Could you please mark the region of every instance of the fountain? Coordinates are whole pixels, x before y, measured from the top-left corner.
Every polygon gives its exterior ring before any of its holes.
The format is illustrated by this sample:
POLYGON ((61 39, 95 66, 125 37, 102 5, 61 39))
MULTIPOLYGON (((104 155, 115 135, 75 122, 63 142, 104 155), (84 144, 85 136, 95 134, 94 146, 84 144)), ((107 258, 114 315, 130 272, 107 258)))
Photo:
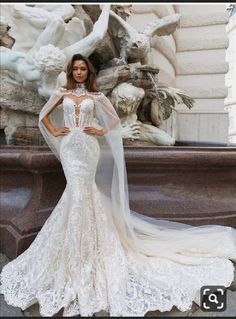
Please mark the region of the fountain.
POLYGON ((120 117, 122 125, 128 176, 131 209, 153 217, 183 222, 195 225, 216 224, 236 226, 236 195, 235 191, 236 171, 236 155, 235 148, 213 147, 176 146, 175 138, 163 130, 163 122, 168 119, 175 110, 176 104, 183 103, 189 109, 193 108, 194 99, 175 88, 166 87, 158 81, 159 69, 154 65, 149 64, 147 56, 151 38, 154 34, 159 36, 171 34, 178 26, 180 15, 171 15, 148 24, 143 33, 139 33, 124 20, 129 14, 130 6, 115 6, 105 5, 100 8, 96 5, 64 5, 59 8, 53 5, 8 5, 3 12, 5 25, 9 22, 11 29, 6 26, 1 43, 1 93, 0 102, 5 141, 0 145, 1 181, 1 212, 0 219, 2 252, 11 259, 23 252, 31 243, 55 206, 63 191, 66 182, 59 162, 47 147, 37 127, 38 117, 40 110, 53 89, 63 84, 65 80, 64 65, 71 55, 79 51, 90 58, 97 70, 98 86, 112 102, 120 117), (17 28, 19 16, 26 32, 27 41, 23 42, 17 28), (58 31, 58 36, 52 40, 52 35, 58 31), (92 44, 88 49, 87 41, 92 44), (52 64, 52 57, 57 62, 52 64), (71 32, 76 29, 76 34, 71 32))

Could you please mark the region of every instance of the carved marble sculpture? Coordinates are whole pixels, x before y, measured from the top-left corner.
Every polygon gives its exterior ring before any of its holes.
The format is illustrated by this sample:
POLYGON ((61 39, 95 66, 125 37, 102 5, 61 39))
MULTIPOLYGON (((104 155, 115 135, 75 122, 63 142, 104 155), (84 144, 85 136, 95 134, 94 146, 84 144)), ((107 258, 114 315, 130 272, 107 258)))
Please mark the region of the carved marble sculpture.
POLYGON ((139 117, 142 122, 151 121, 152 124, 158 127, 162 125, 162 123, 170 117, 172 113, 175 109, 176 104, 183 104, 190 109, 194 106, 195 100, 177 88, 167 87, 161 83, 158 83, 157 75, 150 71, 148 75, 153 84, 151 89, 146 90, 146 103, 143 103, 142 107, 139 112, 139 117), (146 108, 146 104, 150 103, 150 108, 146 108))
POLYGON ((60 25, 63 24, 63 32, 59 32, 59 40, 57 32, 54 34, 57 41, 57 45, 60 49, 76 42, 86 36, 85 28, 83 21, 73 16, 75 13, 73 6, 68 4, 56 5, 48 4, 50 5, 36 5, 30 6, 22 4, 12 6, 6 5, 3 6, 3 13, 8 19, 11 26, 10 34, 15 40, 13 48, 14 50, 27 53, 34 47, 37 40, 40 35, 46 27, 49 22, 60 25))
POLYGON ((121 17, 122 19, 126 20, 131 14, 132 8, 132 4, 126 4, 128 5, 123 4, 121 5, 117 4, 114 4, 111 6, 111 10, 121 17))
POLYGON ((7 20, 4 16, 0 16, 0 46, 4 46, 5 47, 10 48, 12 47, 14 43, 14 39, 8 34, 10 27, 7 20))
POLYGON ((111 96, 111 100, 121 120, 123 131, 122 135, 124 140, 131 141, 137 140, 152 143, 158 145, 174 145, 175 140, 165 132, 157 127, 149 124, 145 124, 138 120, 137 115, 137 110, 141 102, 145 95, 145 91, 141 88, 138 88, 128 83, 121 83, 112 91, 111 96))
MULTIPOLYGON (((34 113, 32 104, 40 106, 43 102, 42 97, 47 99, 55 88, 65 84, 65 66, 73 54, 78 52, 99 62, 95 67, 98 67, 97 82, 100 90, 104 92, 110 98, 120 117, 123 129, 123 139, 126 144, 141 143, 152 145, 174 145, 174 139, 161 129, 163 123, 170 115, 176 103, 184 103, 190 108, 193 104, 193 100, 176 89, 157 86, 158 79, 154 78, 159 71, 155 66, 148 63, 147 55, 150 49, 151 38, 155 35, 160 36, 171 34, 176 28, 180 18, 179 14, 172 15, 153 21, 146 25, 143 32, 138 32, 125 21, 131 11, 131 5, 125 6, 114 5, 86 6, 64 4, 59 6, 54 4, 46 5, 29 5, 19 4, 3 6, 0 35, 13 37, 14 43, 10 46, 1 46, 0 53, 0 67, 6 91, 12 90, 13 84, 18 92, 9 105, 8 95, 2 94, 1 103, 1 114, 5 119, 3 125, 8 143, 13 143, 20 133, 14 120, 6 120, 10 118, 21 117, 21 123, 26 122, 27 115, 33 115, 32 120, 36 122, 38 108, 34 113), (30 92, 38 92, 39 98, 33 103, 26 98, 24 105, 18 103, 18 97, 21 91, 23 100, 25 95, 25 88, 30 92), (109 60, 119 55, 118 64, 117 59, 109 60), (117 41, 116 35, 121 41, 117 41), (16 112, 15 117, 12 112, 16 112), (10 31, 8 23, 11 27, 10 31)), ((27 129, 32 130, 35 125, 31 126, 27 129)))
POLYGON ((128 62, 136 62, 140 61, 144 64, 147 63, 147 55, 150 50, 151 46, 150 44, 151 40, 154 35, 161 36, 169 35, 175 31, 179 23, 180 18, 180 14, 174 14, 166 16, 161 19, 155 20, 147 24, 142 33, 137 31, 133 27, 114 12, 110 10, 110 16, 119 23, 117 24, 113 24, 110 28, 113 35, 117 37, 120 41, 120 57, 117 62, 117 64, 124 64, 128 62))
POLYGON ((79 52, 86 56, 91 55, 103 38, 107 31, 109 15, 110 5, 104 5, 99 19, 97 20, 91 33, 82 39, 64 48, 59 48, 58 44, 65 30, 65 23, 62 16, 52 11, 51 12, 41 8, 23 6, 21 11, 19 6, 15 7, 17 14, 23 17, 35 25, 40 24, 46 24, 45 28, 39 36, 30 51, 26 53, 13 50, 9 50, 5 49, 1 50, 0 65, 1 69, 10 71, 10 74, 19 84, 35 86, 38 90, 39 95, 48 98, 52 92, 58 85, 58 77, 70 59, 72 55, 79 52))

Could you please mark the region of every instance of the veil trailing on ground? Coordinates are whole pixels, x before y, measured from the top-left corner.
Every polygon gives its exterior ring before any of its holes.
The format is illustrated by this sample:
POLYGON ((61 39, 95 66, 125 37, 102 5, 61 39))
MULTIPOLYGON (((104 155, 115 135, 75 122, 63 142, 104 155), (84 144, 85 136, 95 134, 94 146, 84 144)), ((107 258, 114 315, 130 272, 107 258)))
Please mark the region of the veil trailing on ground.
POLYGON ((95 179, 104 207, 109 214, 113 221, 119 234, 121 241, 125 248, 130 249, 139 256, 144 258, 149 256, 161 258, 164 257, 185 264, 190 264, 207 263, 209 257, 218 257, 236 260, 236 230, 229 227, 213 225, 196 227, 170 221, 154 219, 140 214, 130 210, 127 177, 122 137, 122 129, 119 118, 113 106, 107 97, 102 93, 88 92, 83 85, 73 90, 67 90, 63 88, 56 90, 42 109, 39 116, 39 128, 49 146, 58 159, 60 160, 60 144, 63 137, 53 137, 43 123, 43 119, 48 113, 51 122, 56 128, 60 128, 64 126, 64 120, 62 104, 63 95, 68 94, 79 96, 85 95, 93 98, 95 105, 95 116, 98 122, 93 124, 99 128, 103 127, 106 133, 101 137, 97 137, 100 147, 100 156, 95 179))

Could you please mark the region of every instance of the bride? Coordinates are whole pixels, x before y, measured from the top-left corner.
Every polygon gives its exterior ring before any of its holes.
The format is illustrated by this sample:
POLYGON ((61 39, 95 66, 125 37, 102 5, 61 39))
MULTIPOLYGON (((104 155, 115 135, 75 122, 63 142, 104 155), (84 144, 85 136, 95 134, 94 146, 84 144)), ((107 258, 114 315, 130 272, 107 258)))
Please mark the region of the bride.
POLYGON ((8 304, 25 309, 35 303, 39 303, 41 316, 52 316, 63 309, 63 316, 90 316, 101 310, 107 311, 111 316, 143 316, 150 310, 169 311, 175 305, 181 312, 190 309, 193 301, 200 303, 200 288, 205 285, 219 285, 229 287, 234 278, 234 267, 232 261, 236 261, 235 229, 216 225, 195 227, 179 223, 154 219, 131 211, 129 205, 127 179, 122 140, 120 120, 114 108, 106 96, 97 90, 94 69, 89 60, 80 54, 75 54, 67 66, 67 84, 54 92, 41 111, 39 118, 39 127, 46 141, 61 163, 67 182, 65 189, 59 201, 30 247, 19 256, 4 266, 1 275, 1 292, 8 304))

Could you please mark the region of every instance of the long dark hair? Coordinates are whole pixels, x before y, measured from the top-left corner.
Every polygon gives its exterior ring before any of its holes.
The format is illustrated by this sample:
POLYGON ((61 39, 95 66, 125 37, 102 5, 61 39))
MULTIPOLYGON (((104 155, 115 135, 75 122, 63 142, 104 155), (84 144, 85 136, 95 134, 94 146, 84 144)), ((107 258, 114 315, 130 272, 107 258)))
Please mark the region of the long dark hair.
POLYGON ((73 65, 74 61, 81 60, 83 60, 87 66, 88 70, 88 74, 87 78, 85 82, 86 87, 89 92, 97 92, 99 91, 96 84, 96 75, 95 70, 92 64, 88 58, 80 54, 74 54, 69 62, 67 66, 67 73, 66 71, 67 82, 65 86, 66 89, 70 90, 75 88, 77 83, 73 77, 73 65))

